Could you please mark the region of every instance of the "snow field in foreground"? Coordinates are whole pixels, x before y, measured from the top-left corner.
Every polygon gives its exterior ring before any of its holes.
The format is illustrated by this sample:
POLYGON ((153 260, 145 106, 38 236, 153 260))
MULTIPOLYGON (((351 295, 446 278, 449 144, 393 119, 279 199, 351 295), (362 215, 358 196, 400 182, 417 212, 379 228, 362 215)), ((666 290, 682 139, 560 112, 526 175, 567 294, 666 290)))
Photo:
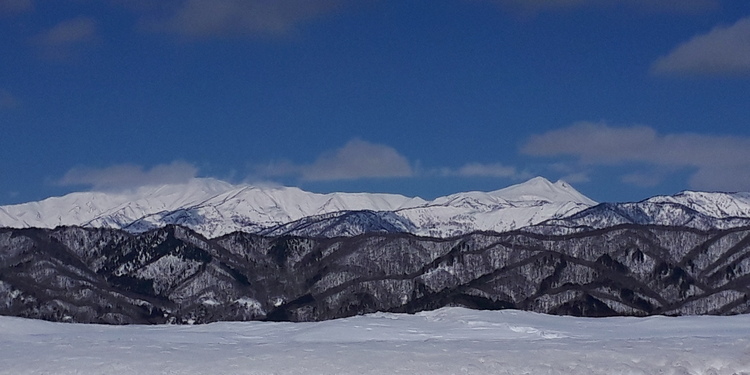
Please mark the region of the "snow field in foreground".
POLYGON ((476 311, 459 308, 443 309, 411 315, 381 313, 317 323, 226 322, 195 326, 109 326, 53 323, 0 316, 0 374, 650 374, 750 374, 750 316, 713 317, 581 318, 550 316, 518 311, 476 311))

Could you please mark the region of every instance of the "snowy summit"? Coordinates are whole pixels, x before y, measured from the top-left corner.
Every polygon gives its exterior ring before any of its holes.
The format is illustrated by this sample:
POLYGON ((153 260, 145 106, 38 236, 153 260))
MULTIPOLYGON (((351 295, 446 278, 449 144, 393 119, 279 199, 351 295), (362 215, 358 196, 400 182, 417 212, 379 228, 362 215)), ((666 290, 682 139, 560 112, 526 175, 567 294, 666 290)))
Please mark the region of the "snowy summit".
POLYGON ((362 222, 362 216, 377 213, 367 227, 355 228, 351 225, 326 235, 357 234, 370 228, 379 228, 383 231, 397 231, 437 237, 455 236, 475 231, 506 231, 573 214, 596 204, 563 181, 552 183, 540 176, 526 182, 491 192, 470 192, 453 194, 430 201, 393 194, 353 193, 316 194, 290 187, 262 187, 247 185, 234 185, 211 178, 195 179, 183 184, 144 187, 124 192, 84 192, 27 203, 0 207, 0 226, 18 228, 32 227, 51 228, 64 225, 123 229, 133 232, 141 232, 171 224, 184 225, 210 238, 237 231, 252 233, 309 235, 320 236, 319 232, 300 231, 297 221, 317 222, 335 217, 339 223, 342 213, 360 213, 346 216, 362 222))

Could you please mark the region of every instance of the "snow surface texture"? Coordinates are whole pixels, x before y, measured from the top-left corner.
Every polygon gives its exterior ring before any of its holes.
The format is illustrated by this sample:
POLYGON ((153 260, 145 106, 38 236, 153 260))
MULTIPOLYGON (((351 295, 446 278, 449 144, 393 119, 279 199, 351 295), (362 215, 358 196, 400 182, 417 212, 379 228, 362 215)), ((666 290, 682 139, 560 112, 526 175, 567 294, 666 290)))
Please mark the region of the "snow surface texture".
MULTIPOLYGON (((393 219, 384 218, 389 226, 395 224, 398 231, 436 237, 454 236, 480 230, 501 232, 538 223, 548 219, 565 217, 597 204, 562 181, 552 183, 540 176, 523 183, 492 192, 472 192, 455 194, 429 201, 392 194, 348 193, 314 194, 290 187, 258 187, 246 185, 233 185, 213 179, 194 179, 186 184, 139 188, 133 191, 114 193, 74 193, 41 201, 0 207, 0 227, 24 228, 28 227, 53 228, 61 225, 123 229, 133 232, 142 232, 169 224, 184 225, 211 239, 235 231, 278 234, 273 228, 308 217, 339 212, 360 211, 390 212, 397 216, 393 219)), ((315 235, 314 233, 294 232, 298 235, 315 235)))
POLYGON ((292 374, 615 374, 750 375, 750 316, 711 317, 585 318, 550 316, 512 310, 494 311, 475 311, 459 308, 444 308, 439 310, 410 315, 380 313, 337 320, 313 323, 234 322, 191 326, 107 326, 55 323, 0 316, 0 374, 292 374))

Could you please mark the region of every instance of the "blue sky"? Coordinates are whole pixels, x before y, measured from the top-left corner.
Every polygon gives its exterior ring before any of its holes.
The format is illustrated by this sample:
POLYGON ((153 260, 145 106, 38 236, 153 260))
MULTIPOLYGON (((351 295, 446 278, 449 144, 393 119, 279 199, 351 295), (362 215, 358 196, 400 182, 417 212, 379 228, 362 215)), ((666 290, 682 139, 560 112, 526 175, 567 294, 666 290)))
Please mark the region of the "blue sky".
POLYGON ((136 0, 0 0, 0 204, 18 203, 81 190, 111 190, 158 183, 179 182, 194 177, 213 177, 236 183, 281 184, 318 192, 343 191, 388 192, 430 198, 465 190, 494 190, 540 175, 552 180, 563 179, 598 201, 632 201, 683 190, 750 191, 750 2, 746 0, 450 0, 439 1, 337 0, 166 0, 157 2, 136 0))

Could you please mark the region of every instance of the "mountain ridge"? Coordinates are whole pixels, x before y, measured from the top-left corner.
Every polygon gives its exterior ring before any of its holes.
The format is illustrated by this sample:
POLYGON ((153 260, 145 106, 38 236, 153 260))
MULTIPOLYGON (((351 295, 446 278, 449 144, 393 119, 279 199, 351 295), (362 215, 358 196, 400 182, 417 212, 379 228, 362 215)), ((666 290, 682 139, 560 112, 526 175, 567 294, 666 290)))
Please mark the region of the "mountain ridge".
POLYGON ((580 211, 566 217, 552 219, 524 229, 539 233, 567 233, 605 228, 625 224, 675 226, 693 228, 703 230, 736 228, 750 225, 750 193, 701 192, 693 191, 684 191, 671 196, 656 196, 637 202, 613 203, 605 202, 580 211))
MULTIPOLYGON (((263 233, 287 224, 337 212, 391 212, 399 218, 385 219, 387 215, 380 215, 389 223, 371 223, 375 227, 387 227, 392 223, 404 222, 395 226, 419 235, 442 237, 459 235, 479 230, 503 231, 534 224, 550 218, 559 218, 589 207, 595 203, 563 181, 552 183, 540 176, 526 182, 491 192, 469 192, 452 194, 429 201, 416 197, 377 193, 310 193, 294 187, 262 187, 247 185, 234 185, 214 179, 194 179, 185 184, 141 188, 125 193, 74 193, 37 202, 0 207, 0 226, 19 228, 29 227, 52 228, 62 225, 123 229, 137 233, 172 224, 183 225, 211 238, 236 231, 263 233)), ((347 232, 354 234, 363 233, 366 228, 347 232)), ((303 235, 321 235, 313 233, 299 233, 303 235)))
POLYGON ((675 226, 690 227, 704 230, 729 228, 750 225, 750 193, 733 193, 684 191, 671 196, 661 195, 634 202, 597 204, 564 181, 551 182, 543 177, 535 177, 525 182, 489 192, 472 191, 452 194, 430 200, 393 194, 373 193, 310 193, 294 187, 237 185, 214 179, 194 179, 182 184, 143 187, 123 192, 105 192, 75 193, 17 205, 0 206, 0 227, 24 228, 29 227, 51 228, 62 226, 123 229, 132 233, 140 233, 169 225, 185 226, 209 238, 215 238, 235 231, 277 236, 326 237, 353 236, 366 233, 410 233, 425 237, 448 238, 475 232, 503 232, 519 229, 534 233, 559 234, 599 229, 624 224, 675 226))
POLYGON ((378 311, 413 313, 448 306, 462 306, 477 309, 519 309, 553 314, 578 316, 731 314, 750 313, 750 227, 705 231, 692 228, 636 225, 630 224, 569 235, 542 235, 520 231, 501 233, 476 233, 448 239, 427 238, 405 233, 384 233, 322 239, 287 236, 273 237, 237 232, 209 240, 190 229, 173 225, 138 234, 115 229, 64 227, 53 229, 0 229, 0 314, 63 321, 121 324, 144 323, 203 323, 221 320, 311 321, 332 319, 378 311))
MULTIPOLYGON (((296 188, 235 187, 221 182, 184 190, 174 186, 151 189, 133 206, 119 202, 105 210, 101 223, 115 225, 146 207, 156 212, 129 223, 125 229, 72 225, 53 228, 0 228, 0 314, 64 321, 115 323, 185 323, 224 320, 325 320, 377 311, 414 312, 448 306, 463 306, 478 309, 514 308, 545 313, 582 316, 716 314, 750 313, 750 217, 744 217, 748 194, 684 192, 673 196, 660 196, 633 203, 593 203, 563 183, 536 179, 494 192, 459 193, 429 201, 385 194, 310 194, 296 188), (251 209, 262 217, 314 214, 270 227, 241 215, 251 209), (396 208, 392 211, 357 209, 366 206, 396 208), (211 234, 239 228, 213 237, 192 228, 204 228, 211 234), (186 206, 169 212, 170 204, 186 206), (505 225, 513 230, 498 230, 497 225, 505 225)), ((51 201, 78 203, 74 212, 96 217, 96 204, 86 205, 80 194, 51 201)), ((27 220, 49 211, 39 210, 27 220)))

